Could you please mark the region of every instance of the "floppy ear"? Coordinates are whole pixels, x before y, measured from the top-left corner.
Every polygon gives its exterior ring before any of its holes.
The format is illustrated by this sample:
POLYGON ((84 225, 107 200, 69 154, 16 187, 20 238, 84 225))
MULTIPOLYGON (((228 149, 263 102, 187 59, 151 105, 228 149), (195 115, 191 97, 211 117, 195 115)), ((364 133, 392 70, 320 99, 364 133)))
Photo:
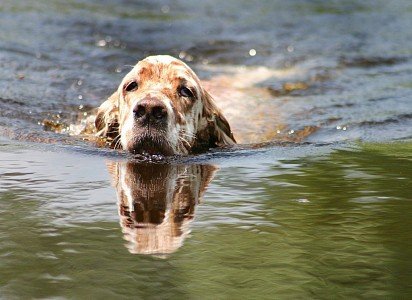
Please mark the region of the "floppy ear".
POLYGON ((112 139, 116 138, 119 134, 118 129, 119 126, 118 121, 118 92, 114 92, 105 102, 104 101, 98 109, 95 120, 95 125, 97 132, 97 136, 112 139))
POLYGON ((203 91, 203 103, 204 107, 203 111, 203 115, 207 120, 207 133, 210 147, 217 147, 236 144, 236 141, 231 130, 230 126, 228 122, 221 112, 217 107, 213 99, 207 91, 203 91))

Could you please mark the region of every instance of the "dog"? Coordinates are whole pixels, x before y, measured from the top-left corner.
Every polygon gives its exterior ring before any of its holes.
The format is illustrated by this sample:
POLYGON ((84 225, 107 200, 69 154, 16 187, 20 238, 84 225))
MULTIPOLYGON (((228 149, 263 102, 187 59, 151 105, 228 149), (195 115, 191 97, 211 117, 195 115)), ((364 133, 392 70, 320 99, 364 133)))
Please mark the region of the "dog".
POLYGON ((124 238, 127 242, 126 246, 130 253, 137 254, 166 255, 174 252, 182 246, 185 239, 190 234, 190 224, 193 220, 196 206, 199 202, 218 168, 212 165, 199 165, 193 164, 187 165, 157 164, 143 163, 128 161, 109 162, 107 166, 117 193, 120 222, 124 238))
POLYGON ((137 63, 133 68, 123 79, 116 92, 99 107, 95 120, 95 125, 98 136, 108 140, 114 148, 119 148, 137 154, 184 155, 203 152, 211 148, 234 145, 236 141, 227 120, 218 108, 211 96, 204 88, 194 71, 182 61, 168 55, 160 55, 156 56, 150 56, 137 63))

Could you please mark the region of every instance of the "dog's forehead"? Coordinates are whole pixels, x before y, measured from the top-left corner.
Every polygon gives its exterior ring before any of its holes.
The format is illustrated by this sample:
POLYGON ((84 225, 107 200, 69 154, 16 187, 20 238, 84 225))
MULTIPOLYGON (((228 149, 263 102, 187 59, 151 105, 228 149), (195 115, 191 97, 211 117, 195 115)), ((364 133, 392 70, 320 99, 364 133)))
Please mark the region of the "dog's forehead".
POLYGON ((183 62, 171 56, 165 55, 159 55, 157 56, 150 56, 143 60, 138 62, 131 72, 135 74, 144 80, 147 79, 162 79, 168 81, 173 81, 179 79, 184 79, 187 81, 194 81, 193 84, 199 83, 199 80, 194 72, 183 62))
POLYGON ((175 58, 171 56, 167 55, 158 55, 154 56, 151 56, 147 57, 143 60, 138 63, 144 63, 144 62, 155 65, 157 64, 170 65, 178 65, 187 66, 182 61, 175 58))

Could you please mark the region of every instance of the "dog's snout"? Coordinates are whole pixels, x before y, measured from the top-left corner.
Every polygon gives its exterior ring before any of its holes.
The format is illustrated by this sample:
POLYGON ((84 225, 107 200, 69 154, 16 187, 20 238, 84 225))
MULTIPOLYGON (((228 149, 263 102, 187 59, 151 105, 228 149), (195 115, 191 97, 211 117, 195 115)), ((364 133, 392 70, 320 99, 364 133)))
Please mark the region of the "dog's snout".
POLYGON ((166 106, 159 100, 150 98, 149 99, 145 99, 141 101, 137 104, 133 110, 134 117, 137 119, 144 119, 161 121, 167 118, 167 110, 166 106))

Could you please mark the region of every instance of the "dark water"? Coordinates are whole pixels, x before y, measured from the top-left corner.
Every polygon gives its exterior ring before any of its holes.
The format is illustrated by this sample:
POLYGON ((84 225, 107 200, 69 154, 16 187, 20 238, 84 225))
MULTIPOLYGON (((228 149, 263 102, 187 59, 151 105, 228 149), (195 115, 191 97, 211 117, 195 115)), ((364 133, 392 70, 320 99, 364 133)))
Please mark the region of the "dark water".
POLYGON ((411 194, 412 168, 412 5, 410 1, 164 1, 1 1, 0 12, 0 298, 163 298, 267 298, 391 298, 410 298, 412 294, 411 194), (190 64, 203 79, 215 85, 215 95, 244 144, 234 149, 161 163, 138 162, 111 150, 96 149, 78 135, 90 114, 115 88, 129 67, 146 55, 167 53, 180 57, 190 64), (303 144, 270 144, 282 137, 291 137, 308 128, 313 129, 303 144), (263 149, 255 142, 269 142, 263 149))

